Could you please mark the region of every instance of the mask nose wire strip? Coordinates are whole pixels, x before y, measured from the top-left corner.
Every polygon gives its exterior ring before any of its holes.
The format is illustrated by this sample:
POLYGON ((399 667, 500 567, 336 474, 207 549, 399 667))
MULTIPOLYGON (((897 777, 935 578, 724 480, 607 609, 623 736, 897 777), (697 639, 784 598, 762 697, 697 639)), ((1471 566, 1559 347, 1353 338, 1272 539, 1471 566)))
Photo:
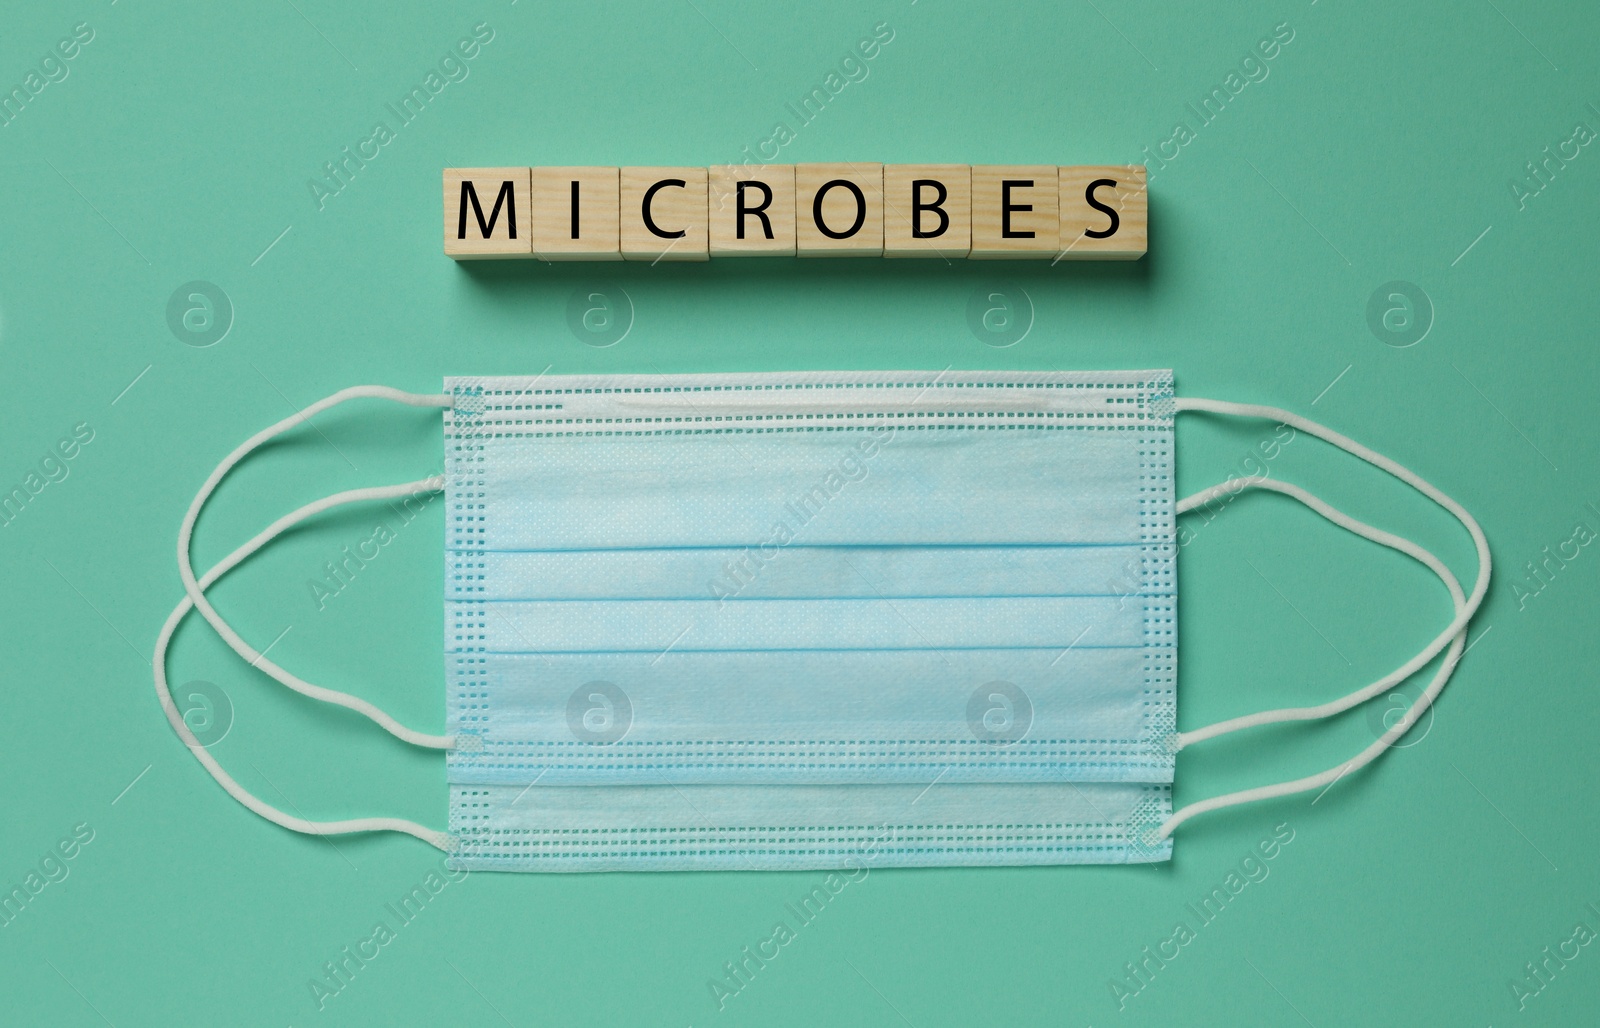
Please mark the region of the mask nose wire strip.
POLYGON ((448 750, 453 744, 453 736, 428 734, 408 728, 371 703, 356 696, 306 682, 276 664, 244 641, 213 607, 196 581, 190 554, 192 535, 199 513, 219 483, 240 460, 266 442, 302 424, 323 411, 355 398, 378 398, 418 407, 450 407, 453 399, 447 394, 414 394, 383 386, 357 386, 343 389, 253 435, 229 454, 213 471, 194 498, 181 525, 177 544, 178 566, 189 600, 220 636, 240 657, 292 690, 319 701, 338 705, 362 714, 399 739, 415 746, 448 750))
MULTIPOLYGON (((1345 514, 1298 486, 1256 476, 1229 480, 1190 496, 1179 503, 1175 511, 1181 515, 1222 495, 1250 488, 1258 488, 1290 496, 1331 522, 1367 539, 1406 554, 1431 569, 1450 591, 1457 619, 1466 607, 1466 599, 1456 578, 1434 554, 1409 540, 1363 523, 1345 514)), ((1270 723, 1324 718, 1354 707, 1413 675, 1460 633, 1447 628, 1435 641, 1393 672, 1360 689, 1322 705, 1269 711, 1230 719, 1193 731, 1176 733, 1173 749, 1179 750, 1191 744, 1240 730, 1270 723)))
MULTIPOLYGON (((1294 427, 1371 463, 1421 492, 1455 517, 1473 538, 1479 569, 1471 594, 1445 633, 1453 636, 1440 668, 1401 721, 1345 763, 1311 776, 1233 793, 1190 804, 1175 812, 1152 836, 1156 840, 1165 839, 1182 823, 1199 814, 1326 787, 1375 760, 1409 729, 1443 689, 1465 649, 1466 626, 1481 604, 1487 591, 1491 570, 1491 559, 1487 540, 1476 520, 1454 500, 1404 466, 1331 429, 1281 408, 1189 397, 1176 399, 1175 407, 1178 412, 1193 411, 1266 419, 1294 427)), ((1235 720, 1239 729, 1284 719, 1284 711, 1270 711, 1235 720)))
MULTIPOLYGON (((449 853, 453 847, 453 836, 404 819, 381 817, 326 822, 311 821, 285 813, 257 798, 233 779, 197 739, 177 709, 171 695, 166 672, 167 652, 175 630, 195 604, 187 594, 168 616, 157 639, 152 662, 157 696, 170 724, 194 756, 229 795, 255 813, 283 827, 306 834, 327 835, 372 831, 395 831, 408 834, 449 853)), ((323 511, 352 503, 390 498, 443 488, 443 477, 434 477, 404 484, 344 491, 311 503, 279 519, 223 559, 196 583, 201 591, 290 527, 323 511)))

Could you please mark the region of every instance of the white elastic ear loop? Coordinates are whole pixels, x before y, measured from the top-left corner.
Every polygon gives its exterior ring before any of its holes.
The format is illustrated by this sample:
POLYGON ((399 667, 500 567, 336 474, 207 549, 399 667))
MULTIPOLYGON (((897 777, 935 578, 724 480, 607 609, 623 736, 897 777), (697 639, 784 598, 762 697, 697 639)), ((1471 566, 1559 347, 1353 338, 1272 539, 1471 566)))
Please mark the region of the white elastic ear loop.
MULTIPOLYGON (((211 776, 236 800, 259 815, 283 827, 306 834, 326 835, 385 830, 406 833, 449 853, 453 847, 453 836, 400 818, 364 818, 327 822, 312 821, 292 816, 265 803, 238 784, 202 746, 177 709, 170 692, 166 674, 167 651, 176 628, 195 604, 187 594, 169 615, 157 639, 153 659, 154 682, 159 701, 174 730, 211 776)), ((443 479, 439 476, 393 486, 358 489, 338 493, 307 505, 279 519, 223 559, 196 583, 197 590, 204 590, 247 557, 292 526, 327 509, 363 501, 386 499, 443 488, 443 479)))
MULTIPOLYGON (((1154 834, 1154 840, 1164 839, 1185 820, 1210 811, 1300 793, 1329 785, 1369 763, 1399 739, 1431 705, 1448 680, 1465 648, 1466 626, 1486 595, 1491 569, 1491 560, 1486 537, 1475 519, 1455 501, 1406 467, 1324 426, 1280 408, 1197 398, 1178 398, 1174 404, 1177 411, 1198 411, 1267 419, 1296 428, 1351 453, 1412 486, 1456 517, 1472 536, 1478 559, 1478 573, 1472 592, 1442 637, 1449 640, 1449 649, 1437 673, 1416 700, 1403 719, 1349 761, 1321 773, 1296 780, 1245 790, 1191 804, 1174 813, 1154 834)), ((1303 711, 1324 708, 1295 708, 1270 711, 1225 723, 1228 731, 1279 721, 1299 719, 1303 711)), ((1325 706, 1327 713, 1313 713, 1307 716, 1318 717, 1344 710, 1375 694, 1386 686, 1375 684, 1325 706)), ((1432 645, 1414 660, 1418 668, 1438 650, 1432 645)))
MULTIPOLYGON (((1366 524, 1343 513, 1300 487, 1256 476, 1229 480, 1201 491, 1179 502, 1175 512, 1180 515, 1203 505, 1223 494, 1238 492, 1248 488, 1260 488, 1292 497, 1333 523, 1353 533, 1410 556, 1426 566, 1438 576, 1450 592, 1457 619, 1466 608, 1466 599, 1456 578, 1436 556, 1412 541, 1366 524)), ((1409 677, 1427 663, 1454 637, 1448 630, 1396 670, 1366 686, 1322 705, 1266 711, 1225 720, 1193 731, 1176 733, 1173 744, 1174 752, 1192 744, 1229 733, 1270 723, 1324 718, 1356 706, 1409 677)))
POLYGON ((177 549, 179 570, 189 599, 225 642, 242 658, 294 691, 320 701, 338 705, 364 715, 402 741, 426 748, 449 749, 454 745, 453 737, 419 732, 402 725, 385 712, 363 699, 304 681, 274 663, 243 640, 212 606, 195 578, 190 555, 192 534, 199 514, 220 481, 241 459, 269 440, 305 422, 323 411, 355 398, 378 398, 420 407, 451 407, 453 400, 448 394, 414 394, 383 386, 355 386, 338 391, 248 438, 226 457, 208 477, 193 500, 180 527, 177 549))

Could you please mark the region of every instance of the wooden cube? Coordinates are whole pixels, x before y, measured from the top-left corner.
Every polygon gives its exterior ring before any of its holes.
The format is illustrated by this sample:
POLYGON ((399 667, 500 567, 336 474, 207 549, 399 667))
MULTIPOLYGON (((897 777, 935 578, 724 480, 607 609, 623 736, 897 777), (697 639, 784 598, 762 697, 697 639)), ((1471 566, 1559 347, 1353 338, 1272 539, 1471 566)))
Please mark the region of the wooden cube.
POLYGON ((500 167, 495 168, 447 169, 443 171, 444 254, 456 260, 531 256, 529 168, 500 167))
POLYGON ((707 173, 705 167, 622 167, 620 171, 620 248, 624 260, 649 261, 704 261, 709 259, 708 238, 707 173))
POLYGON ((796 252, 795 221, 795 175, 793 165, 723 165, 709 168, 709 215, 710 255, 714 256, 794 256, 796 252))
POLYGON ((1147 175, 1145 165, 1121 166, 1073 166, 1060 168, 1058 178, 1061 213, 1060 243, 1064 259, 1138 259, 1147 252, 1148 206, 1147 175))
POLYGON ((1054 258, 1059 251, 1060 217, 1057 199, 1057 168, 1053 166, 1010 166, 978 165, 971 168, 972 214, 972 245, 970 255, 972 259, 1054 258))
POLYGON ((547 261, 583 260, 588 261, 621 260, 619 219, 620 205, 618 167, 534 167, 531 172, 532 248, 534 256, 547 261))
POLYGON ((884 226, 882 193, 883 167, 880 163, 820 163, 795 165, 795 210, 797 255, 803 257, 862 257, 881 256, 883 252, 884 226))
POLYGON ((954 259, 967 257, 971 247, 971 207, 970 168, 966 165, 892 165, 883 167, 884 221, 884 257, 939 257, 954 259))

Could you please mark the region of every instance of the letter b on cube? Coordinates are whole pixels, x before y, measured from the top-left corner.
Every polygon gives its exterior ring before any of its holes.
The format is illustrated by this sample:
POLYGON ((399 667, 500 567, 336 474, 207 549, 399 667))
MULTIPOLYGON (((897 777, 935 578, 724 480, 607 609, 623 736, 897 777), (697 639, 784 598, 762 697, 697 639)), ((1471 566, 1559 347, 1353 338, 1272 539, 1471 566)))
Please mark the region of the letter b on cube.
POLYGON ((889 257, 939 257, 954 259, 967 257, 971 247, 971 168, 966 165, 885 165, 883 170, 884 192, 884 256, 889 257))

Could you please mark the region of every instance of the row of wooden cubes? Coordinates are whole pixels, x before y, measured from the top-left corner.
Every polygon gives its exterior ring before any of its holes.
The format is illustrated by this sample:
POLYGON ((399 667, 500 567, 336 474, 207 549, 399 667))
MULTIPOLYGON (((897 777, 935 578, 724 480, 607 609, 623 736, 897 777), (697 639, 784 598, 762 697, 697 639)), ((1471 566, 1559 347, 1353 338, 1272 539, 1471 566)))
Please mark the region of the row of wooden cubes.
POLYGON ((722 256, 927 257, 990 259, 1138 259, 1147 249, 1146 169, 1141 165, 1057 166, 884 165, 872 163, 689 167, 553 167, 449 169, 444 171, 444 253, 455 259, 532 258, 547 260, 703 260, 722 256))

